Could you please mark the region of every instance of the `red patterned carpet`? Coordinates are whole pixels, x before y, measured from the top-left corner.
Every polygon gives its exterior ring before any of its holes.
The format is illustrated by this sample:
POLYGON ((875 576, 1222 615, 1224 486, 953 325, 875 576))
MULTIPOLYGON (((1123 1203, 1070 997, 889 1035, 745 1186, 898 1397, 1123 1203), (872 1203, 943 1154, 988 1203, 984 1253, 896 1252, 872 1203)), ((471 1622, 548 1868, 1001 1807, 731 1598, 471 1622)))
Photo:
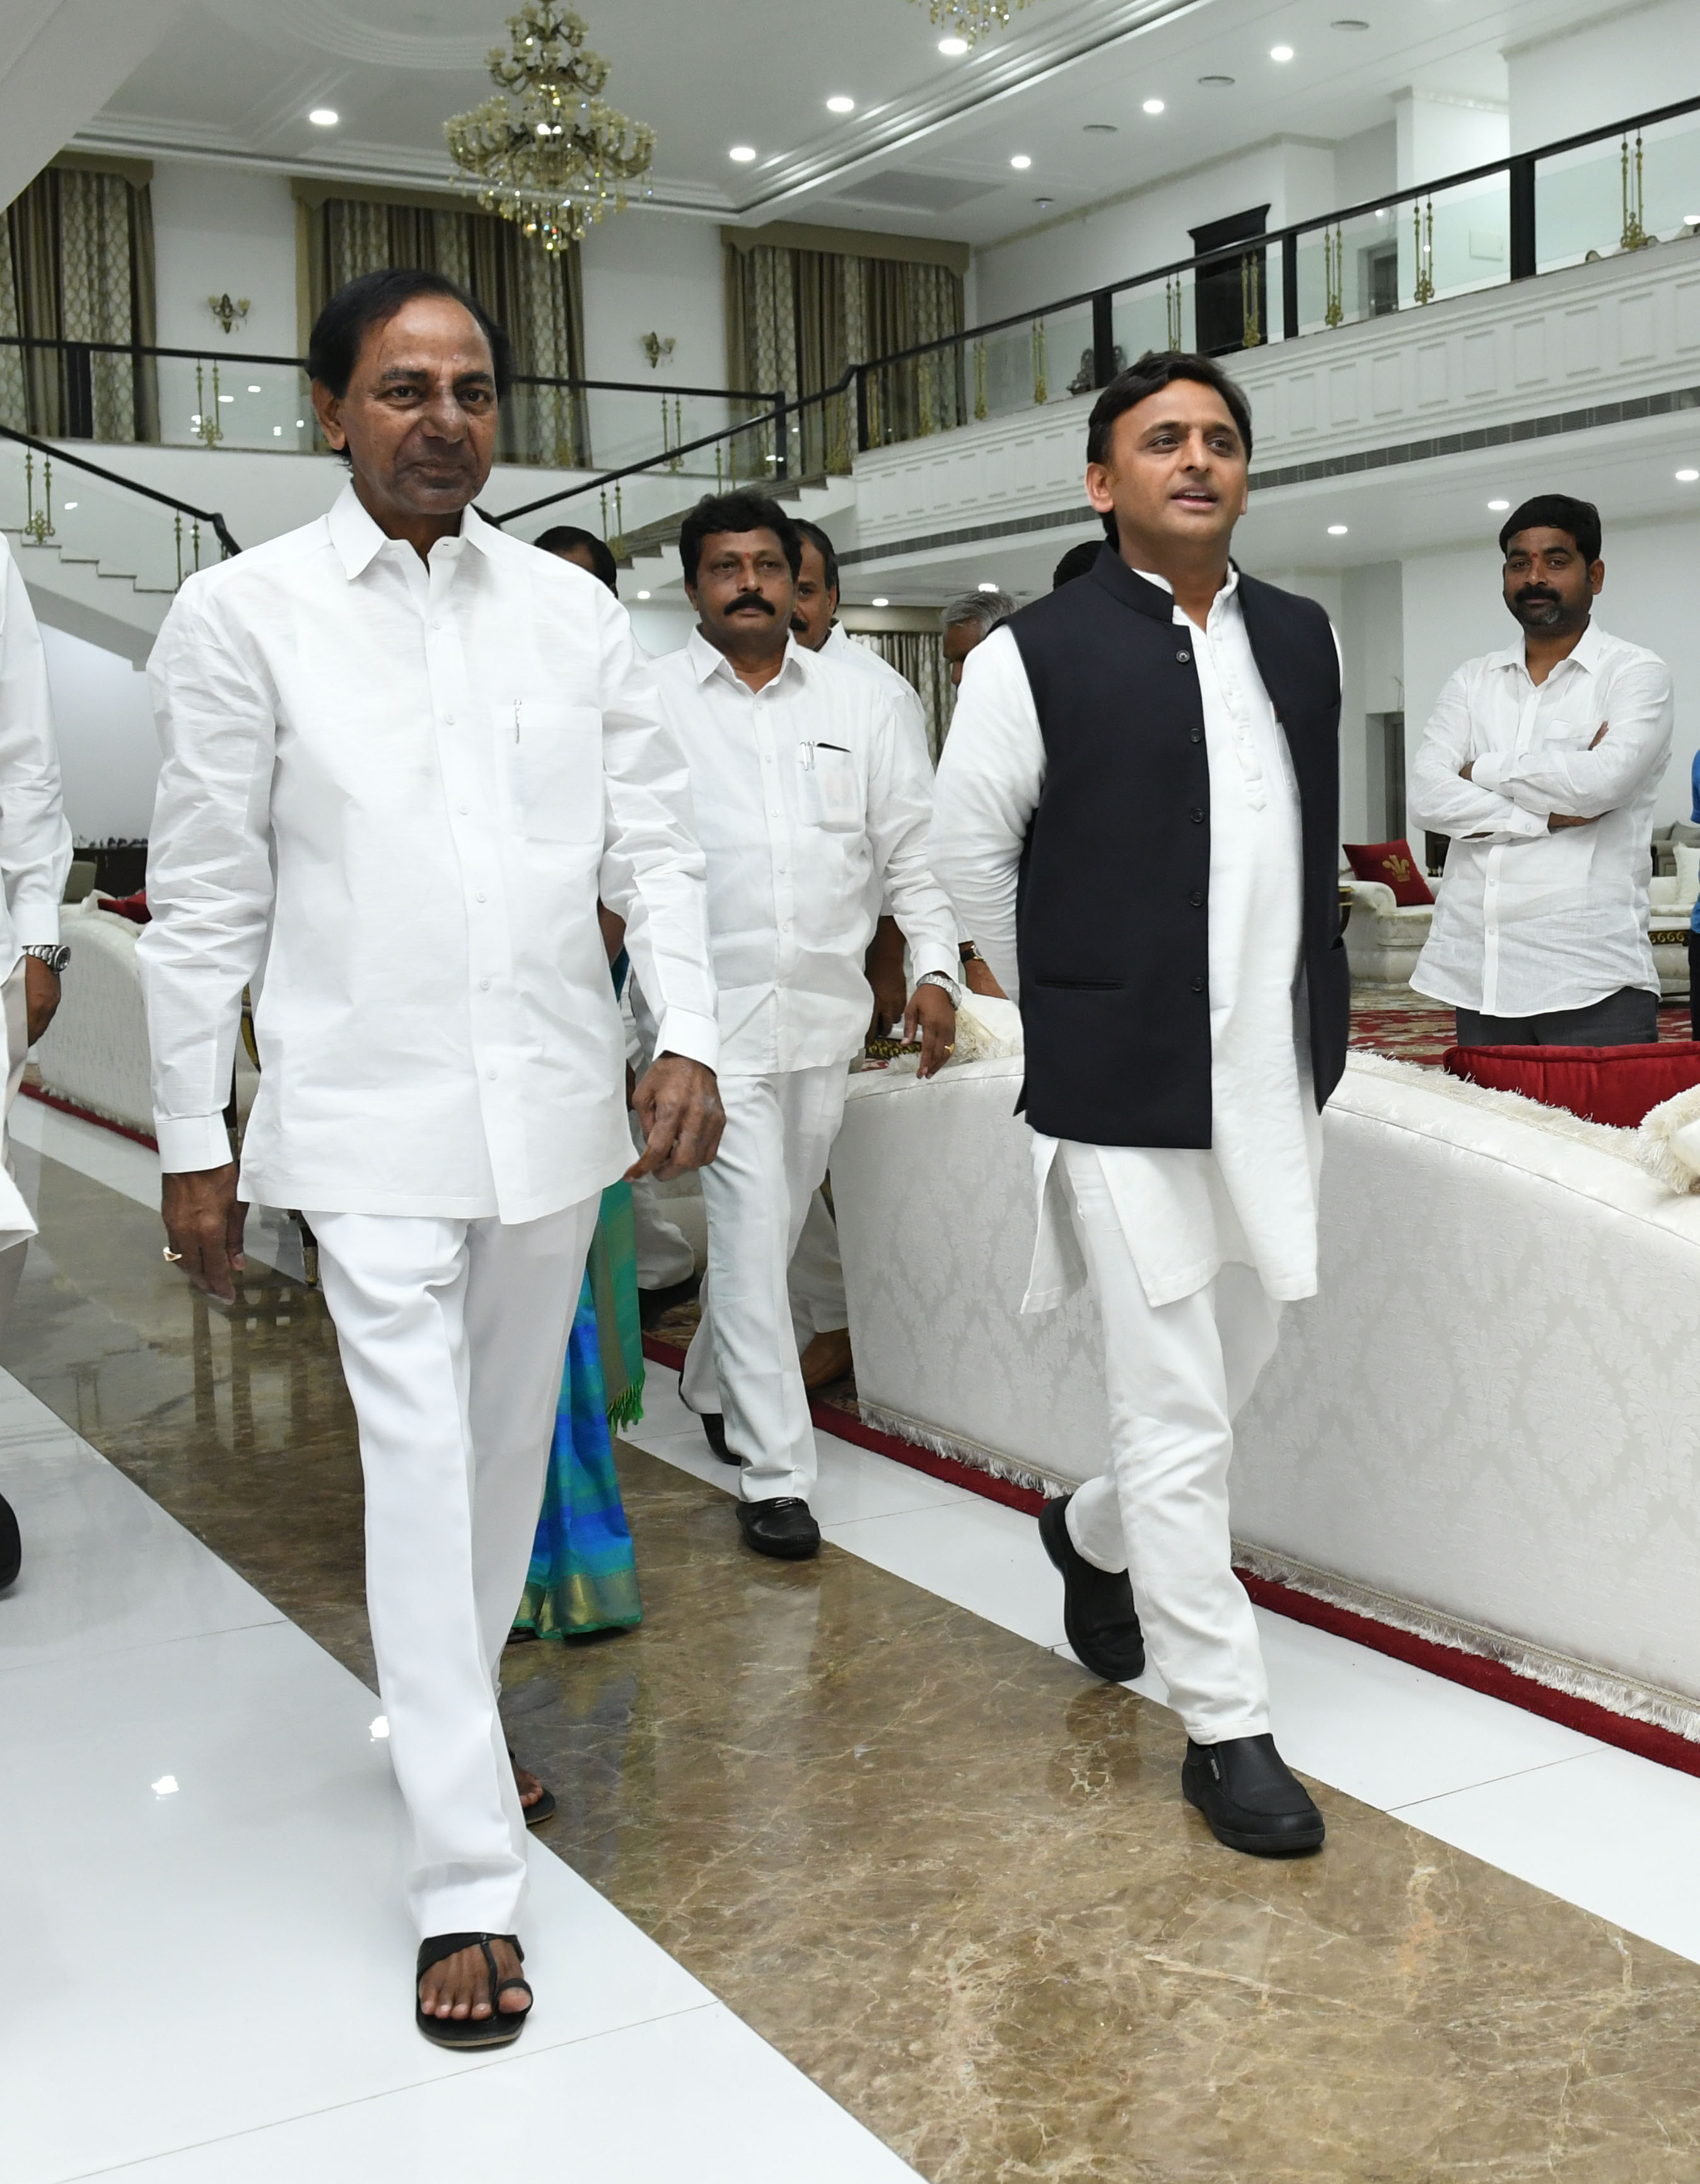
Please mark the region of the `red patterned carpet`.
MULTIPOLYGON (((1354 989, 1350 1044, 1354 1048, 1372 1050, 1419 1065, 1438 1066, 1446 1050, 1456 1043, 1452 1010, 1412 993, 1394 989, 1354 989)), ((1689 1039, 1690 1011, 1686 1000, 1660 1005, 1658 1033, 1662 1040, 1689 1039)))

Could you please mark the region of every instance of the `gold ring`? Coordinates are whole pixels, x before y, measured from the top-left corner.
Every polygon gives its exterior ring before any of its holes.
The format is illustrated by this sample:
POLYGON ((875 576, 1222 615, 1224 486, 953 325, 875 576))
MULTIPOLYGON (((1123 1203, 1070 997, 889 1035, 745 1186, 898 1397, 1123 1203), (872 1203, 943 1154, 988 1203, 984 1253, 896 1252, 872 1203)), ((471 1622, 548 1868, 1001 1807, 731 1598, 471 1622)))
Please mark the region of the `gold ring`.
POLYGON ((180 1263, 183 1255, 172 1250, 168 1245, 163 1248, 162 1255, 165 1262, 173 1264, 180 1263))

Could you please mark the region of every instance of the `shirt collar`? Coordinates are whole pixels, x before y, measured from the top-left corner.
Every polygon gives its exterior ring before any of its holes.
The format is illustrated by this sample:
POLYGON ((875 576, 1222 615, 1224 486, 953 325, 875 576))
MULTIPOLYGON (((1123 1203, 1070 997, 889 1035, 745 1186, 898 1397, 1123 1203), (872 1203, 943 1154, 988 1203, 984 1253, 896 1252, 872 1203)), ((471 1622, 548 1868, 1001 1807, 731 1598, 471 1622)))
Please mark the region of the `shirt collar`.
MULTIPOLYGON (((1233 599, 1237 593, 1240 579, 1237 565, 1230 561, 1227 576, 1212 602, 1211 614, 1233 599)), ((1133 572, 1144 582, 1161 590, 1173 599, 1173 589, 1170 581, 1154 572, 1140 569, 1133 572)), ((1175 611, 1178 616, 1189 619, 1177 603, 1175 611)))
MULTIPOLYGON (((686 648, 699 688, 706 683, 717 671, 723 671, 724 677, 736 682, 739 681, 729 660, 706 640, 699 627, 693 628, 686 648)), ((789 637, 777 682, 789 675, 800 675, 805 681, 809 671, 805 663, 817 658, 800 647, 794 635, 789 637)))
MULTIPOLYGON (((1604 648, 1608 638, 1596 618, 1591 616, 1588 626, 1566 660, 1575 661, 1580 668, 1591 674, 1597 671, 1602 664, 1604 648)), ((1501 651, 1487 655, 1486 664, 1491 667, 1526 670, 1525 642, 1522 636, 1501 651)))
MULTIPOLYGON (((327 517, 331 541, 350 582, 361 575, 386 544, 393 543, 361 502, 351 481, 345 484, 327 517)), ((492 552, 493 531, 470 504, 462 513, 460 539, 475 546, 488 555, 492 552)))

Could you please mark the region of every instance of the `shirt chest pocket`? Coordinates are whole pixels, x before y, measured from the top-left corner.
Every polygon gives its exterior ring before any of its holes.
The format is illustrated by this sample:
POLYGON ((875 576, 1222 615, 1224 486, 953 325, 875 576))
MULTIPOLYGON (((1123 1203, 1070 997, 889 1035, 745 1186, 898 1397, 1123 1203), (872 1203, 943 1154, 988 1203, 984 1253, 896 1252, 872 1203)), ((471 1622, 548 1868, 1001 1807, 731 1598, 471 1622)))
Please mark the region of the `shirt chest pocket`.
POLYGON ((599 846, 605 829, 601 716, 595 707, 526 699, 505 701, 493 709, 497 743, 508 751, 513 798, 523 834, 528 841, 599 846))
POLYGON ((800 811, 805 822, 832 832, 847 832, 862 829, 866 823, 866 797, 854 753, 845 748, 825 743, 804 741, 797 745, 800 811))

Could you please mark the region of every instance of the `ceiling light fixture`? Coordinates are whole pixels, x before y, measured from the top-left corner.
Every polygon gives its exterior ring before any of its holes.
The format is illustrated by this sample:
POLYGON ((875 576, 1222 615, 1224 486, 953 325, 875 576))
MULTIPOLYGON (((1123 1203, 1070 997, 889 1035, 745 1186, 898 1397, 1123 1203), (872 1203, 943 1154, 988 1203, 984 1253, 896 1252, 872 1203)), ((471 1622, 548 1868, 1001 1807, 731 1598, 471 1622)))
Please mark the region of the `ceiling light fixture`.
POLYGON ((889 599, 884 597, 875 597, 871 603, 873 608, 879 609, 884 609, 889 607, 889 599))
POLYGON ((262 387, 257 384, 248 384, 246 391, 252 394, 259 394, 262 391, 262 387))
POLYGON ((1700 470, 1688 467, 1677 470, 1674 475, 1677 482, 1692 483, 1700 480, 1700 470))
POLYGON ((1019 171, 1025 171, 1030 169, 1033 163, 1030 156, 1023 153, 1018 153, 1012 156, 1010 162, 1012 167, 1019 171))
POLYGON ((332 127, 337 125, 340 118, 337 110, 328 107, 319 107, 309 110, 307 118, 312 125, 321 127, 332 127))
POLYGON ((1201 75, 1197 81, 1201 86, 1210 88, 1222 88, 1233 87, 1236 79, 1230 75, 1216 73, 1201 75))
POLYGON ((650 592, 646 589, 638 591, 636 595, 638 600, 641 602, 649 600, 651 596, 650 592))
POLYGON ((1337 31, 1353 33, 1368 31, 1372 26, 1368 20, 1349 17, 1333 20, 1330 26, 1337 31))
POLYGON ((1083 125, 1082 133, 1110 136, 1118 133, 1118 125, 1103 122, 1095 122, 1083 125))
POLYGON ((948 57, 959 57, 969 50, 968 42, 961 37, 951 36, 939 41, 938 46, 939 53, 948 57))
POLYGON ((1155 116, 1162 114, 1166 109, 1166 102, 1160 98, 1151 98, 1143 102, 1142 111, 1148 115, 1155 116))
POLYGON ((981 593, 995 593, 999 588, 995 582, 991 581, 982 581, 978 585, 977 588, 981 593))
POLYGON ((608 105, 602 98, 610 64, 585 46, 586 26, 577 14, 555 0, 527 0, 510 20, 510 47, 493 49, 488 66, 497 94, 443 125, 458 186, 477 194, 482 207, 515 223, 549 254, 564 251, 603 218, 610 201, 616 213, 625 209, 627 187, 649 175, 655 150, 654 131, 608 105))
POLYGON ((848 114, 855 111, 856 103, 854 98, 847 95, 839 94, 828 98, 826 103, 829 111, 839 114, 848 114))
POLYGON ((1275 46, 1270 49, 1269 57, 1274 61, 1282 64, 1290 62, 1294 57, 1294 48, 1283 44, 1275 46))
POLYGON ((1012 13, 1028 5, 1029 0, 928 0, 930 20, 935 26, 950 25, 951 33, 939 42, 940 50, 950 53, 964 52, 975 42, 1007 28, 1012 13))
POLYGON ((1333 524, 1327 526, 1328 535, 1331 537, 1341 537, 1348 534, 1348 526, 1344 524, 1333 524))
POLYGON ((1042 209, 1050 208, 1054 203, 1054 199, 1047 195, 1035 198, 1033 201, 1036 207, 1042 209))
POLYGON ((1492 499, 1485 504, 1490 512, 1502 513, 1509 510, 1510 504, 1508 499, 1492 499))
POLYGON ((744 145, 731 147, 727 155, 734 163, 747 164, 753 162, 757 157, 756 148, 744 145))

